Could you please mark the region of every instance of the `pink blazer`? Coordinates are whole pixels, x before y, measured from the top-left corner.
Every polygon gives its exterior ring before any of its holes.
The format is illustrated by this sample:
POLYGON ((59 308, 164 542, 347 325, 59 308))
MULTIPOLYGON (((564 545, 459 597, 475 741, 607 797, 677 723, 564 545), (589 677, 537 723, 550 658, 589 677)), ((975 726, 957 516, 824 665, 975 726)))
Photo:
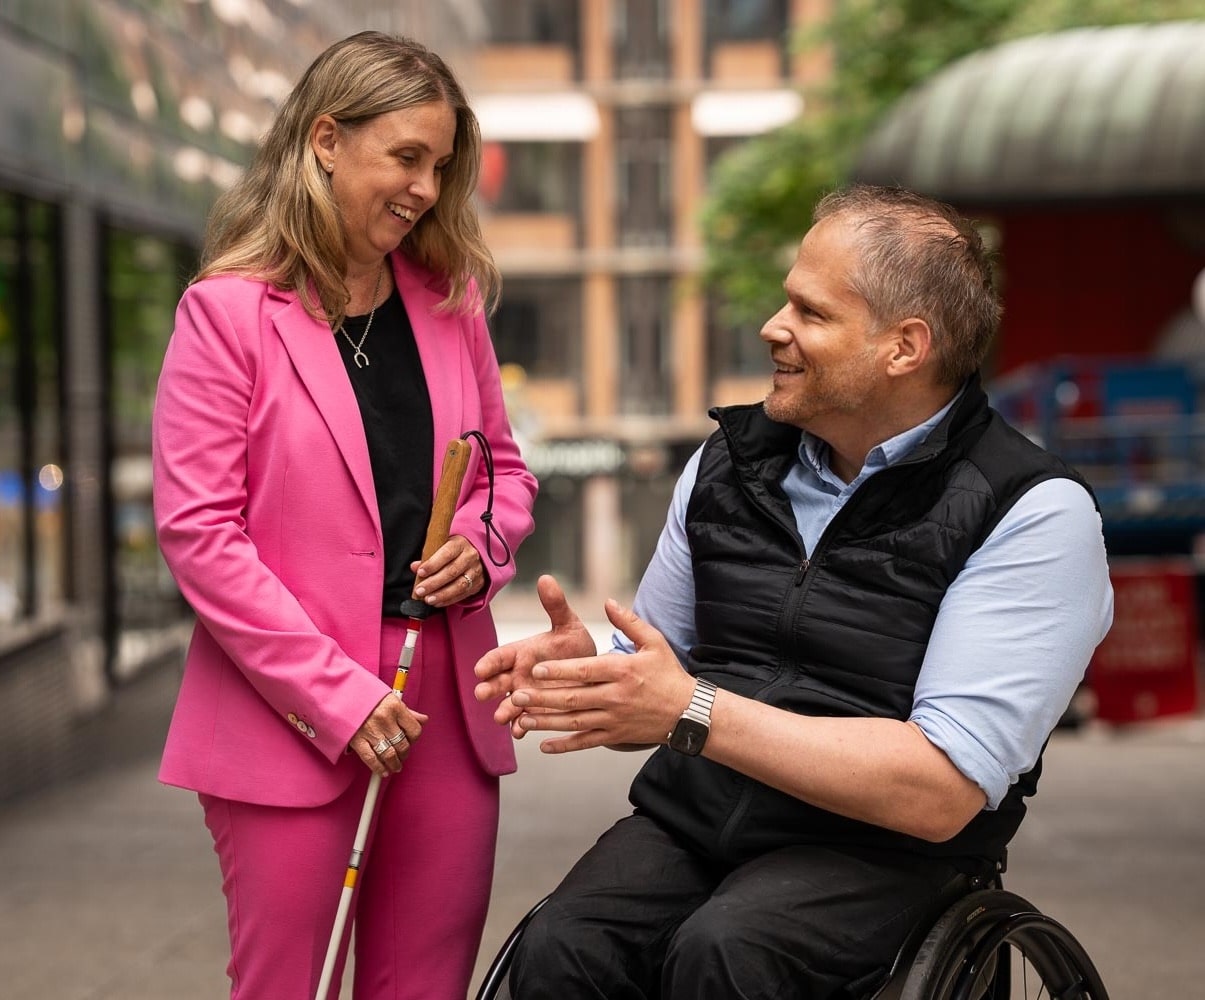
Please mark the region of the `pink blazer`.
MULTIPOLYGON (((238 276, 219 276, 193 284, 181 298, 157 390, 153 423, 154 508, 161 551, 197 619, 160 769, 161 781, 213 795, 267 805, 306 806, 332 801, 365 765, 343 749, 389 687, 377 677, 384 565, 382 536, 362 420, 329 326, 307 314, 296 295, 238 276)), ((430 394, 434 423, 433 477, 438 483, 446 443, 474 428, 491 442, 495 468, 494 525, 514 550, 533 528, 531 509, 538 484, 523 463, 505 412, 494 352, 482 314, 436 314, 442 294, 432 276, 395 252, 392 270, 412 324, 430 394)), ((493 707, 474 700, 472 664, 497 641, 487 601, 514 576, 513 562, 499 569, 484 559, 487 478, 475 443, 451 532, 466 536, 483 555, 490 588, 447 612, 463 712, 476 754, 487 773, 504 774, 516 768, 510 733, 492 721, 493 707)))

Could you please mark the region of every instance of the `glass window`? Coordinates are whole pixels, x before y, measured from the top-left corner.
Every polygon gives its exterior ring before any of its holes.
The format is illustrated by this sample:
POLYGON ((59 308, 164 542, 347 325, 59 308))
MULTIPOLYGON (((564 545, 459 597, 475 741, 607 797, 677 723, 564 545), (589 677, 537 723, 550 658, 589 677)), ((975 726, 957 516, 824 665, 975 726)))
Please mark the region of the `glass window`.
POLYGON ((523 543, 516 560, 515 587, 533 587, 540 574, 552 573, 566 589, 582 587, 584 573, 582 515, 582 480, 555 475, 541 479, 539 492, 536 498, 533 513, 536 525, 532 535, 523 543))
POLYGON ((786 76, 789 72, 790 46, 788 0, 707 0, 705 36, 705 57, 708 76, 714 71, 713 61, 716 49, 729 44, 771 43, 778 48, 780 60, 779 72, 786 76))
POLYGON ((65 585, 65 513, 63 509, 64 456, 60 391, 61 323, 60 308, 58 214, 53 205, 0 192, 0 622, 33 616, 62 603, 65 585))
POLYGON ((6 158, 24 172, 45 172, 46 178, 61 179, 75 175, 80 165, 78 143, 78 93, 66 66, 45 53, 42 46, 24 46, 0 33, 0 139, 6 158))
POLYGON ((579 208, 579 180, 581 172, 581 146, 575 142, 490 143, 490 187, 497 191, 492 201, 492 209, 497 212, 578 214, 579 208))
POLYGON ((666 0, 614 0, 614 58, 616 73, 619 78, 666 79, 670 74, 670 57, 666 0))
POLYGON ((580 340, 582 301, 581 282, 576 278, 506 278, 501 303, 490 323, 500 364, 519 364, 529 376, 553 378, 575 378, 579 369, 578 348, 580 340))
POLYGON ((138 654, 125 648, 142 640, 138 630, 168 623, 180 613, 178 591, 157 549, 151 503, 150 426, 155 389, 166 344, 172 330, 175 307, 194 262, 188 249, 147 234, 109 229, 105 239, 107 326, 110 373, 110 478, 112 497, 113 572, 120 657, 138 654))
POLYGON ((34 519, 36 535, 37 607, 42 609, 60 605, 66 593, 66 571, 64 491, 65 444, 64 440, 61 357, 63 324, 60 255, 58 209, 42 202, 27 202, 28 234, 27 252, 30 270, 30 312, 33 362, 34 402, 32 433, 34 519))
POLYGON ((706 0, 706 29, 709 42, 769 40, 785 40, 788 19, 787 0, 706 0))
POLYGON ((0 192, 0 622, 10 622, 21 616, 28 601, 30 562, 27 550, 29 541, 25 481, 25 426, 28 406, 21 390, 22 344, 18 343, 16 276, 19 251, 16 230, 16 198, 0 192))
POLYGON ((576 49, 578 34, 578 4, 555 0, 493 0, 484 6, 489 26, 489 41, 496 44, 562 44, 576 49))
POLYGON ((620 378, 621 408, 624 414, 643 415, 658 415, 672 412, 673 396, 670 375, 669 343, 670 327, 669 319, 671 288, 670 279, 658 276, 622 277, 619 282, 619 305, 621 329, 621 367, 620 378))
POLYGON ((621 518, 624 529, 626 551, 622 553, 625 562, 620 568, 624 579, 623 583, 634 590, 653 556, 657 542, 665 525, 666 517, 680 470, 665 468, 648 477, 629 473, 621 478, 621 518))
POLYGON ((707 304, 707 337, 709 348, 709 363, 712 379, 730 376, 761 376, 769 374, 770 369, 768 348, 759 335, 760 325, 754 322, 735 324, 725 319, 722 309, 713 297, 707 304))
POLYGON ((671 240, 672 212, 670 169, 670 114, 667 108, 646 107, 621 109, 616 113, 617 131, 617 202, 619 241, 622 246, 667 246, 671 240))

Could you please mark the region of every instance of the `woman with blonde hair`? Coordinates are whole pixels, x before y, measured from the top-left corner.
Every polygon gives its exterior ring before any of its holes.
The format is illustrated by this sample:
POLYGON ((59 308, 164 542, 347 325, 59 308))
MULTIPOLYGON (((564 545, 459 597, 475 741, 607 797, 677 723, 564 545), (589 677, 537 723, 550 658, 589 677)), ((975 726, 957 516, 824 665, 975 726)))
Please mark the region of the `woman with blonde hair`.
POLYGON ((473 698, 473 663, 497 642, 488 603, 515 573, 510 554, 530 532, 535 485, 511 434, 484 312, 500 288, 497 270, 481 237, 473 200, 480 154, 478 124, 454 75, 436 53, 409 39, 366 31, 334 44, 314 61, 286 99, 245 176, 214 205, 198 275, 182 297, 160 380, 154 415, 155 510, 161 550, 198 619, 159 773, 161 781, 197 791, 219 859, 229 914, 231 998, 296 1000, 314 996, 366 788, 374 773, 384 780, 354 902, 356 998, 453 998, 467 992, 488 904, 498 817, 498 777, 515 767, 509 736, 473 698), (425 560, 420 557, 445 443, 478 429, 492 448, 492 464, 475 448, 445 544, 425 560), (430 607, 403 701, 391 693, 411 597, 430 607))

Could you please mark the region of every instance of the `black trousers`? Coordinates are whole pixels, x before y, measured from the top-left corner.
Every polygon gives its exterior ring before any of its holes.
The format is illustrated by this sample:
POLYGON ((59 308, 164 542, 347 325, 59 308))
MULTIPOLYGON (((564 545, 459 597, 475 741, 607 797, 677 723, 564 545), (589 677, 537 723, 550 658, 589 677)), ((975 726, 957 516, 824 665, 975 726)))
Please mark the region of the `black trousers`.
POLYGON ((968 889, 970 877, 948 862, 887 851, 810 845, 777 850, 737 866, 714 864, 685 849, 649 818, 637 814, 618 821, 579 861, 528 926, 512 967, 510 986, 515 1000, 823 1000, 863 998, 884 981, 892 960, 909 931, 923 919, 932 919, 952 897, 968 889))

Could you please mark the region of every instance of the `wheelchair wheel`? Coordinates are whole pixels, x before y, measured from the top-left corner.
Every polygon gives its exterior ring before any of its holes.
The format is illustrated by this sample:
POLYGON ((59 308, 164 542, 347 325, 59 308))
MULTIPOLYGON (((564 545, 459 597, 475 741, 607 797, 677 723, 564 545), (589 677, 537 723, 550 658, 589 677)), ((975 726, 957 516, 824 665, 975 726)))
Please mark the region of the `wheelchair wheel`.
POLYGON ((502 947, 494 958, 476 995, 476 1000, 512 1000, 507 981, 511 964, 523 934, 532 919, 548 900, 547 896, 537 902, 522 918, 508 936, 502 947))
POLYGON ((944 913, 923 941, 900 994, 900 1000, 1109 1000, 1098 973, 1084 949, 1065 927, 1041 913, 1025 899, 1003 890, 985 890, 969 894, 944 913))

